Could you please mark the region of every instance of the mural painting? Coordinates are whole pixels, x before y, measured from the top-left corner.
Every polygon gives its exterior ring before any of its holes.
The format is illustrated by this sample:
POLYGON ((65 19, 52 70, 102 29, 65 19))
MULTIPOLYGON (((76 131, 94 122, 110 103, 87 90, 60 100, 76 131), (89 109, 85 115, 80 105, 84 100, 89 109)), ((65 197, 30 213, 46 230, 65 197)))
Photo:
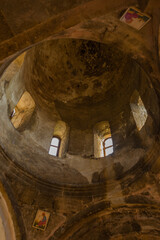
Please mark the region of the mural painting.
POLYGON ((134 28, 138 30, 139 30, 151 19, 148 15, 141 12, 137 9, 133 7, 129 7, 120 19, 120 21, 121 21, 134 28))
POLYGON ((33 223, 33 227, 44 231, 46 229, 50 214, 50 213, 45 211, 39 210, 38 210, 35 218, 33 223))

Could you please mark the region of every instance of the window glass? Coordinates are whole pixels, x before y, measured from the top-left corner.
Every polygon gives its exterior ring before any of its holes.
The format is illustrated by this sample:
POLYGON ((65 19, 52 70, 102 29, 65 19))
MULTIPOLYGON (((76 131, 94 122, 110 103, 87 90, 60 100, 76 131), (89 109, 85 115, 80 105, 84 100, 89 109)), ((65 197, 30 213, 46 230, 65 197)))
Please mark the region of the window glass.
POLYGON ((53 156, 58 156, 59 149, 60 145, 60 139, 56 137, 53 137, 51 141, 50 147, 49 150, 49 154, 53 156))
POLYGON ((113 145, 113 143, 112 138, 109 138, 105 140, 105 147, 108 147, 113 145))
POLYGON ((113 153, 113 145, 112 147, 106 148, 105 151, 105 156, 107 156, 113 153))
POLYGON ((59 139, 54 137, 53 136, 51 143, 51 145, 56 146, 58 147, 59 143, 59 139))
POLYGON ((58 154, 58 148, 56 147, 50 146, 49 153, 50 155, 57 156, 58 154))
POLYGON ((108 138, 103 141, 103 155, 106 156, 107 156, 113 153, 113 142, 111 137, 108 138))

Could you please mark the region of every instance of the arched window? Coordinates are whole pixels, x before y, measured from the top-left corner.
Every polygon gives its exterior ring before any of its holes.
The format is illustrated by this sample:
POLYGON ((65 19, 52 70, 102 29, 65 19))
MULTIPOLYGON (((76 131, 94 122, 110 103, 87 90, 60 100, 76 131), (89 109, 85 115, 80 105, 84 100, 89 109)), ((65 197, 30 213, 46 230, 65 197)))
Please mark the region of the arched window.
POLYGON ((60 145, 60 138, 53 136, 51 142, 49 150, 49 154, 53 156, 58 156, 60 145))
POLYGON ((111 133, 110 125, 108 121, 103 121, 98 123, 97 123, 94 128, 94 155, 96 158, 100 157, 104 157, 109 155, 113 153, 114 149, 113 148, 113 143, 111 133))
POLYGON ((53 131, 51 134, 52 139, 51 142, 52 143, 48 142, 49 154, 53 156, 64 157, 67 150, 68 142, 69 129, 68 125, 64 122, 60 120, 56 121, 58 122, 54 122, 54 126, 53 131))
POLYGON ((104 156, 107 156, 113 153, 113 142, 111 137, 107 138, 103 141, 103 150, 104 156))

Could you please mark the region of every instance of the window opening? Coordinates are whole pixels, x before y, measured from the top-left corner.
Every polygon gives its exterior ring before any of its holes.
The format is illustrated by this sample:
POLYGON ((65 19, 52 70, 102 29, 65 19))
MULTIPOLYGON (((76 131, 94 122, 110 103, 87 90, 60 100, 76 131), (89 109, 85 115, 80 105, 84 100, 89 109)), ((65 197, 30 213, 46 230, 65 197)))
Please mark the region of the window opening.
POLYGON ((103 141, 103 152, 104 156, 107 156, 113 153, 113 142, 111 137, 108 138, 103 141))
POLYGON ((110 125, 108 121, 103 121, 98 123, 97 123, 94 128, 94 155, 96 158, 103 157, 107 156, 113 153, 114 152, 113 143, 111 132, 110 125))
POLYGON ((60 139, 56 137, 53 137, 51 141, 49 152, 50 155, 54 156, 58 156, 58 154, 60 146, 60 139))

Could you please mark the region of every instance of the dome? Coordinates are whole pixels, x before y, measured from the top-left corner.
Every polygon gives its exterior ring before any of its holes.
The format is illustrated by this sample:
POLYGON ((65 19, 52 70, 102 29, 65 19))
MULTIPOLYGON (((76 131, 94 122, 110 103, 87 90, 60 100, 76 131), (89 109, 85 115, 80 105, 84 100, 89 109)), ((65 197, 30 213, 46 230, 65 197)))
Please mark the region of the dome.
POLYGON ((160 231, 159 213, 160 199, 159 182, 160 178, 159 163, 160 156, 159 127, 160 118, 159 109, 160 90, 159 81, 160 76, 159 61, 160 34, 159 25, 159 10, 160 4, 156 1, 120 1, 89 0, 55 1, 46 0, 24 1, 10 0, 6 2, 2 0, 0 4, 0 144, 0 230, 3 240, 119 240, 159 239, 160 231))
MULTIPOLYGON (((133 154, 143 156, 148 145, 152 140, 150 135, 154 134, 155 129, 151 128, 149 134, 146 139, 145 126, 143 129, 144 133, 139 134, 134 117, 135 108, 131 107, 135 105, 139 110, 139 119, 141 119, 141 108, 138 108, 139 104, 138 100, 134 101, 134 91, 136 91, 136 96, 145 99, 148 92, 151 96, 145 104, 146 109, 146 119, 149 119, 148 115, 149 111, 147 106, 152 102, 152 108, 159 110, 156 94, 153 89, 149 92, 148 77, 140 66, 128 55, 112 44, 104 44, 96 41, 76 39, 58 39, 56 40, 50 40, 33 47, 24 54, 13 61, 4 74, 2 78, 2 83, 8 82, 0 88, 4 93, 1 109, 9 109, 5 113, 5 120, 2 119, 2 125, 4 134, 1 138, 1 142, 12 159, 34 175, 42 176, 44 171, 46 172, 48 181, 56 182, 62 184, 65 182, 71 184, 86 184, 92 182, 98 165, 99 171, 101 171, 103 177, 104 164, 110 165, 123 154, 133 154), (114 149, 114 154, 104 158, 102 142, 108 136, 113 138, 111 153, 114 149), (59 138, 61 147, 52 145, 51 140, 54 136, 59 138), (91 170, 88 165, 83 176, 81 172, 87 163, 95 166, 91 170), (143 81, 146 85, 141 88, 138 81, 143 81), (110 129, 109 136, 107 132, 106 121, 110 129), (9 142, 7 136, 13 136, 12 141, 9 142), (138 143, 135 148, 135 139, 139 139, 138 143), (138 79, 138 76, 141 71, 142 79, 138 79), (52 156, 47 152, 54 152, 52 156), (124 152, 124 146, 128 149, 124 152), (89 179, 85 178, 89 173, 89 179), (16 144, 16 151, 13 150, 16 144)), ((120 162, 127 171, 137 163, 139 156, 125 165, 125 161, 120 162)))

